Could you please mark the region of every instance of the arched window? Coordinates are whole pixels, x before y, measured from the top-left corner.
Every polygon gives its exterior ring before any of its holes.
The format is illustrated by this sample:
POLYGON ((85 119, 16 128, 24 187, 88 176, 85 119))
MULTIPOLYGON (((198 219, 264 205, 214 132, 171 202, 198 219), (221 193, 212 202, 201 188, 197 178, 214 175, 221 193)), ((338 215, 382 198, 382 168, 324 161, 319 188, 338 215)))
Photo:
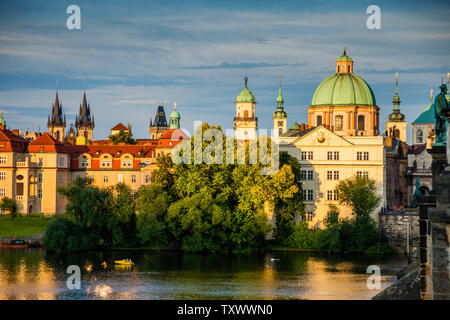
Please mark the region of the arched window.
POLYGON ((335 130, 343 130, 343 116, 341 115, 337 115, 335 118, 335 130))
POLYGON ((423 131, 420 129, 418 129, 416 133, 416 143, 423 143, 423 131))
POLYGON ((338 74, 340 71, 340 66, 336 67, 338 68, 338 74))
POLYGON ((365 129, 365 117, 363 115, 359 115, 358 118, 358 129, 356 130, 360 131, 364 131, 365 129))
POLYGON ((244 118, 248 118, 248 110, 245 110, 244 113, 244 118))
POLYGON ((350 65, 348 65, 348 72, 350 72, 350 65))
POLYGON ((58 131, 56 131, 56 140, 58 140, 59 142, 60 138, 60 132, 58 131))
POLYGON ((282 128, 279 128, 279 136, 283 135, 282 134, 282 128))
POLYGON ((322 124, 322 116, 320 115, 318 116, 317 117, 317 126, 321 126, 322 124))

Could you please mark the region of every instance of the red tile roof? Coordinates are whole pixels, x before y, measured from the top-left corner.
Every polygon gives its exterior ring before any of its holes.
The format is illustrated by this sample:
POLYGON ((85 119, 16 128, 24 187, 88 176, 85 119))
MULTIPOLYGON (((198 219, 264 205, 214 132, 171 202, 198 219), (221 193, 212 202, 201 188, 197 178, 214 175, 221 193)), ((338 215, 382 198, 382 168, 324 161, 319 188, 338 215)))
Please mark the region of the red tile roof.
POLYGON ((126 131, 130 129, 124 125, 125 124, 119 123, 117 125, 110 129, 113 130, 122 130, 126 131))
POLYGON ((71 145, 65 145, 54 138, 47 132, 46 131, 43 135, 29 143, 29 147, 28 148, 30 152, 54 152, 65 153, 69 152, 65 149, 71 145))
POLYGON ((0 151, 24 152, 26 151, 28 144, 28 140, 16 135, 12 132, 10 130, 4 129, 0 129, 0 151))

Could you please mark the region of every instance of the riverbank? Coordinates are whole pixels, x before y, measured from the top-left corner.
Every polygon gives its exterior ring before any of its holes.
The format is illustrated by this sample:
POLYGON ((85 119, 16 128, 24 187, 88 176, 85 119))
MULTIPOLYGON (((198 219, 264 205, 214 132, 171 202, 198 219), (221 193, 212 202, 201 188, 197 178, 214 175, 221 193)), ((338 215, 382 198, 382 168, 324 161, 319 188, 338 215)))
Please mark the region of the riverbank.
POLYGON ((0 238, 9 238, 32 239, 36 239, 41 238, 48 224, 53 218, 47 217, 18 217, 13 219, 8 215, 6 216, 0 216, 0 238))

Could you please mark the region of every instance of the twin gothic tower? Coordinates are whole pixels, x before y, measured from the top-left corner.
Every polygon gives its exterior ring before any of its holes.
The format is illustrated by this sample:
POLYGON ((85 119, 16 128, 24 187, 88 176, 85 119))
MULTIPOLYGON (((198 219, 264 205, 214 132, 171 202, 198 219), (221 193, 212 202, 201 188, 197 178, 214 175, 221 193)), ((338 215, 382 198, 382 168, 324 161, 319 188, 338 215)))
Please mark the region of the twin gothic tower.
MULTIPOLYGON (((79 108, 79 113, 76 117, 75 121, 76 135, 78 137, 83 137, 88 141, 93 141, 93 130, 95 126, 94 117, 91 113, 90 106, 87 102, 86 93, 84 93, 82 102, 79 108)), ((62 104, 59 100, 58 93, 57 91, 55 101, 52 105, 51 115, 48 116, 47 126, 49 130, 49 133, 52 137, 61 142, 64 142, 65 138, 66 118, 65 113, 63 116, 62 104)), ((75 135, 72 125, 69 130, 69 136, 75 135)))

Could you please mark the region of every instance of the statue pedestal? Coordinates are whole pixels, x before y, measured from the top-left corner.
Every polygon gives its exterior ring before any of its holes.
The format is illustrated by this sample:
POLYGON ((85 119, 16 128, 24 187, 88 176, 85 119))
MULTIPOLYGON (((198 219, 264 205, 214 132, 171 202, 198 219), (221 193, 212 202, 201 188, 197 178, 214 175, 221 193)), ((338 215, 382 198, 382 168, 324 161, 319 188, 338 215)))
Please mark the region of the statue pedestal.
POLYGON ((428 150, 428 151, 432 156, 432 188, 435 192, 437 189, 437 180, 440 174, 445 171, 445 169, 447 165, 447 146, 445 145, 438 145, 440 146, 433 145, 432 149, 428 150))

